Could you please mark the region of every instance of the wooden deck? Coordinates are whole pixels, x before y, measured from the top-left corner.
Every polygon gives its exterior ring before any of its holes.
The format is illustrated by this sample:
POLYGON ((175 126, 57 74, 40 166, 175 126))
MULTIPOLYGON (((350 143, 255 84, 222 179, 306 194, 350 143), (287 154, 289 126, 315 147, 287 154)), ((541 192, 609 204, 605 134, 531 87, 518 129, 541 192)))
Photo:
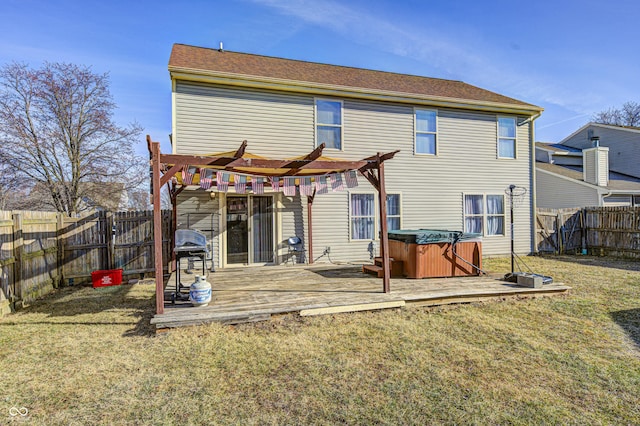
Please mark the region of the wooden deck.
MULTIPOLYGON (((502 281, 495 277, 462 277, 433 279, 391 279, 391 293, 382 293, 382 280, 362 273, 359 265, 325 265, 316 266, 258 267, 220 270, 207 276, 212 286, 213 301, 207 307, 193 307, 190 302, 177 302, 172 305, 170 295, 175 291, 175 273, 171 276, 165 289, 165 313, 152 318, 151 323, 160 329, 217 322, 229 324, 267 320, 274 314, 294 313, 303 316, 403 307, 412 305, 427 306, 456 303, 464 303, 508 297, 531 295, 551 295, 566 293, 571 288, 560 284, 549 284, 540 289, 522 287, 502 281)), ((187 285, 194 281, 195 275, 181 273, 182 284, 187 285)))

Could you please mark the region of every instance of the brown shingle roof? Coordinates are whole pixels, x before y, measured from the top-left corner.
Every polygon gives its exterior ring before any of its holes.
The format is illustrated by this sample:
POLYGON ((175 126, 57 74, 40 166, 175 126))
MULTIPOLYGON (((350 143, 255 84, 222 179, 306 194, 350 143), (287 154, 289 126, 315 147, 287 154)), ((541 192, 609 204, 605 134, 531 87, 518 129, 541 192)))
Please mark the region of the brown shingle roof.
POLYGON ((169 62, 169 71, 186 70, 198 74, 221 73, 298 82, 367 90, 377 92, 392 92, 427 98, 446 98, 454 100, 503 104, 534 111, 541 111, 542 108, 458 81, 433 78, 309 62, 212 49, 179 44, 174 44, 169 62))

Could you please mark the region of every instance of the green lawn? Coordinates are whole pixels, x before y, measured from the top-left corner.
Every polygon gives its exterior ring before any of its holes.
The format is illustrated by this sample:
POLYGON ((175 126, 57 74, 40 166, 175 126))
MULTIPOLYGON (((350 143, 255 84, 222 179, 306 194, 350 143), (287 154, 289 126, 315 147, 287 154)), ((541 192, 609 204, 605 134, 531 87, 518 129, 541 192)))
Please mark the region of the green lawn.
MULTIPOLYGON (((24 310, 0 319, 0 422, 56 425, 137 424, 511 424, 640 424, 640 263, 589 257, 527 258, 527 263, 534 269, 574 288, 567 296, 462 305, 437 308, 418 308, 304 318, 288 315, 267 322, 237 326, 212 325, 179 329, 156 337, 148 323, 153 311, 153 285, 141 284, 94 290, 86 287, 68 287, 24 310), (9 416, 12 407, 29 409, 28 417, 9 416)), ((492 259, 485 262, 487 269, 501 273, 509 268, 509 259, 492 259)))

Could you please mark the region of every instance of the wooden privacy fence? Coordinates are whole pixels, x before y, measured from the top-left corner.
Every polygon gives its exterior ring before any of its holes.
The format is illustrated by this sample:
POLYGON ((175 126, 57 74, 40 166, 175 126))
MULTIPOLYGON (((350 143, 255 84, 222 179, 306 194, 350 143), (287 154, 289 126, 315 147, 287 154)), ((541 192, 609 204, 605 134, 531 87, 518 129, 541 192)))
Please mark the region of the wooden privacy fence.
POLYGON ((640 258, 640 207, 589 207, 578 209, 537 209, 536 232, 536 246, 539 253, 574 254, 579 253, 597 255, 607 255, 636 258, 640 258))
POLYGON ((538 252, 560 254, 581 252, 585 236, 585 232, 582 213, 581 209, 548 209, 538 208, 536 212, 536 246, 538 252))
MULTIPOLYGON (((0 315, 22 306, 47 293, 61 284, 82 284, 91 281, 91 271, 107 269, 123 269, 123 275, 141 276, 154 270, 153 237, 153 211, 123 212, 98 212, 79 218, 71 218, 52 212, 14 211, 0 211, 0 315)), ((172 218, 171 211, 162 211, 164 269, 167 270, 171 255, 171 240, 172 218)))

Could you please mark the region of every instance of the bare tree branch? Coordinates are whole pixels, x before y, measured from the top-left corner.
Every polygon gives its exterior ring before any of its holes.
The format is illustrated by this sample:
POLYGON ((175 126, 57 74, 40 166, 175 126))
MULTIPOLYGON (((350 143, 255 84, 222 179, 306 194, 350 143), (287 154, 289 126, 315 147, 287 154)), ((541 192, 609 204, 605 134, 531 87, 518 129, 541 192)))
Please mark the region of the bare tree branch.
POLYGON ((148 178, 145 172, 145 160, 136 156, 132 145, 141 133, 141 127, 136 122, 122 128, 111 119, 116 106, 109 91, 108 74, 96 74, 88 67, 65 63, 45 63, 40 69, 32 69, 24 64, 13 63, 0 68, 0 142, 4 145, 0 155, 0 166, 16 180, 28 181, 49 192, 50 204, 58 211, 74 216, 79 212, 81 201, 99 193, 104 197, 121 195, 123 190, 137 190, 143 180, 148 178))
POLYGON ((640 125, 640 104, 632 101, 630 101, 623 104, 621 108, 611 108, 599 112, 593 115, 592 121, 597 123, 620 126, 639 127, 640 125))

